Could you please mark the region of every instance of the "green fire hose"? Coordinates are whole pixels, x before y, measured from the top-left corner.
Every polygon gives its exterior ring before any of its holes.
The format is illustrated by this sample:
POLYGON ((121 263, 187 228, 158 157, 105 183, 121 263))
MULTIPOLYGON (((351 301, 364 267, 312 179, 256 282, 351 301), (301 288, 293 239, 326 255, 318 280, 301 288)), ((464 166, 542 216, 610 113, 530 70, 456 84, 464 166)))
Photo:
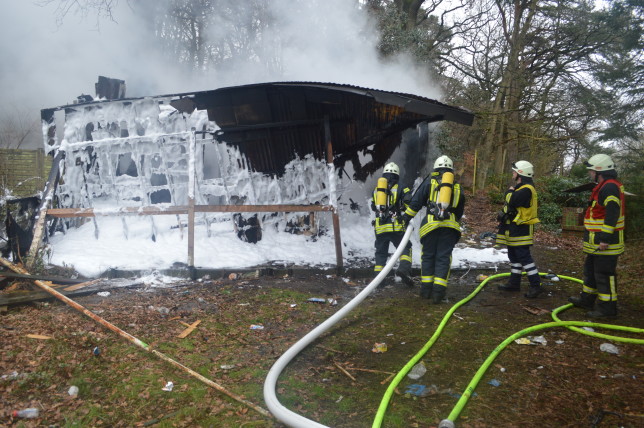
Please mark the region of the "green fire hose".
MULTIPOLYGON (((608 335, 585 330, 579 327, 590 327, 624 331, 635 333, 644 333, 644 329, 606 324, 576 321, 561 321, 556 315, 574 305, 567 304, 553 310, 552 316, 555 321, 536 325, 517 332, 511 335, 495 348, 478 370, 448 417, 439 423, 439 428, 454 428, 454 422, 460 414, 480 380, 494 360, 506 346, 515 340, 532 332, 555 327, 565 327, 577 332, 591 336, 617 341, 638 344, 644 344, 644 340, 608 335)), ((509 272, 489 276, 468 296, 454 305, 445 315, 431 338, 421 349, 401 370, 394 378, 385 392, 371 427, 376 428, 381 426, 386 409, 395 389, 411 369, 426 353, 436 341, 442 332, 449 318, 458 308, 469 301, 492 279, 509 276, 509 272)), ((576 278, 558 275, 558 277, 580 283, 584 282, 576 278)), ((540 275, 545 276, 542 272, 540 275)))

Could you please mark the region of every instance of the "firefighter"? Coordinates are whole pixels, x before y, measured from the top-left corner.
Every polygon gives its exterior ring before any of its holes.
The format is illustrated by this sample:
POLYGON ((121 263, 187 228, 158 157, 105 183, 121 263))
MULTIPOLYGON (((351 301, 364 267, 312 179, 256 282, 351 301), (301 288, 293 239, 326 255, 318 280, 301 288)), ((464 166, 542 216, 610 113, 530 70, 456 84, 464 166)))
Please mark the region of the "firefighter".
POLYGON ((625 195, 623 185, 617 179, 617 173, 611 157, 605 154, 598 154, 591 157, 585 164, 589 172, 589 178, 597 184, 592 191, 584 218, 585 233, 583 243, 583 251, 586 255, 584 266, 584 274, 582 291, 578 297, 570 297, 569 301, 578 307, 588 309, 586 316, 593 318, 613 317, 617 315, 616 269, 618 257, 624 250, 625 206, 625 195))
MULTIPOLYGON (((377 215, 373 223, 375 231, 375 262, 374 271, 375 275, 382 271, 389 255, 389 243, 398 247, 405 233, 405 226, 401 220, 401 216, 411 195, 410 188, 400 188, 398 183, 400 170, 396 163, 390 161, 384 168, 382 177, 378 181, 376 188, 373 193, 371 208, 377 215)), ((409 241, 399 259, 399 263, 396 273, 409 287, 414 285, 411 274, 412 252, 412 245, 409 241)))
POLYGON ((445 297, 450 272, 452 252, 461 235, 461 231, 459 222, 463 214, 465 201, 459 184, 454 183, 453 162, 449 157, 443 155, 436 159, 433 171, 421 184, 413 196, 403 216, 403 221, 406 225, 425 205, 427 209, 427 215, 423 218, 420 228, 420 240, 422 245, 421 266, 421 282, 420 297, 426 299, 431 299, 434 304, 440 304, 445 297))
POLYGON ((536 298, 544 291, 537 267, 531 255, 531 247, 533 243, 534 224, 539 223, 537 212, 538 207, 537 196, 533 183, 534 168, 530 162, 519 160, 512 165, 512 175, 515 185, 510 187, 505 195, 505 203, 502 210, 498 216, 499 228, 495 243, 507 246, 508 255, 511 266, 511 272, 508 283, 498 286, 499 290, 506 291, 519 291, 522 271, 526 272, 529 283, 529 287, 525 298, 536 298))

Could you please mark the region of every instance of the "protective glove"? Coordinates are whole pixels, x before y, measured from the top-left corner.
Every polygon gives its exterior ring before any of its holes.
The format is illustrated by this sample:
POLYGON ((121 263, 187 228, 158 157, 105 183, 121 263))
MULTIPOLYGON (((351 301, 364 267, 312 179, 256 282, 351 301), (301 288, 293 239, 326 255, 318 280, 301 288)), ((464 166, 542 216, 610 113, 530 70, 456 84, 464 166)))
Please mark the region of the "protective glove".
POLYGON ((406 228, 409 224, 413 217, 409 215, 406 213, 404 213, 400 218, 400 219, 402 223, 405 227, 406 228))

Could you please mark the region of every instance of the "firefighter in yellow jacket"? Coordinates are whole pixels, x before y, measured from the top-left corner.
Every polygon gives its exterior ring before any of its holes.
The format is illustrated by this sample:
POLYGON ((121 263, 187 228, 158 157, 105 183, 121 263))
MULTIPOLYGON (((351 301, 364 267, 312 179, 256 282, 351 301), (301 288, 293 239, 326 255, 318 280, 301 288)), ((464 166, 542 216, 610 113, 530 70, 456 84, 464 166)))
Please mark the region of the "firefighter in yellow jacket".
MULTIPOLYGON (((375 230, 375 262, 374 271, 376 275, 382 271, 389 255, 389 247, 390 243, 398 247, 405 233, 405 226, 401 220, 401 216, 411 195, 409 188, 400 188, 398 183, 400 171, 397 164, 391 162, 384 166, 383 174, 373 193, 371 208, 377 214, 373 223, 375 230)), ((414 285, 411 277, 412 255, 412 245, 409 241, 399 259, 399 263, 396 273, 409 287, 414 285)))
POLYGON ((465 201, 460 185, 454 182, 453 163, 449 157, 441 156, 435 161, 433 172, 421 184, 410 201, 403 217, 403 221, 406 225, 425 205, 427 209, 427 214, 420 225, 420 240, 422 245, 421 266, 421 287, 420 294, 421 298, 432 299, 432 303, 437 304, 442 302, 445 297, 451 266, 452 252, 461 235, 461 231, 459 222, 463 214, 465 201))
POLYGON ((497 244, 506 245, 511 266, 511 271, 508 283, 497 287, 502 291, 519 291, 522 271, 526 272, 529 283, 529 287, 525 297, 530 298, 536 298, 544 291, 541 282, 537 267, 532 257, 530 249, 533 243, 534 224, 539 223, 537 215, 537 193, 533 184, 534 169, 532 163, 523 160, 515 162, 512 166, 514 186, 510 187, 505 196, 505 203, 498 217, 499 223, 499 229, 496 239, 497 244))
POLYGON ((593 318, 612 317, 617 315, 616 269, 618 257, 624 250, 625 208, 625 196, 623 184, 618 181, 614 163, 611 157, 605 154, 597 154, 590 158, 585 164, 589 172, 590 179, 597 184, 592 191, 584 219, 585 234, 584 235, 583 250, 586 254, 582 293, 577 297, 570 297, 569 301, 578 307, 588 309, 586 316, 593 318))

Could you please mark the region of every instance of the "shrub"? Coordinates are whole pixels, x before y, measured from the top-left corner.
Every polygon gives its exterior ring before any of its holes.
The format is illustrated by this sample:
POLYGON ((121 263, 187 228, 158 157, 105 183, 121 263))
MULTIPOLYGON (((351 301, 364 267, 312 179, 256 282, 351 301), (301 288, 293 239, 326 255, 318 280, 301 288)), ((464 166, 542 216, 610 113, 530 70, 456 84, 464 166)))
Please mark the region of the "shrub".
POLYGON ((589 191, 577 193, 566 193, 565 190, 579 186, 589 181, 577 178, 555 175, 540 178, 534 181, 538 192, 540 204, 554 203, 562 207, 582 207, 586 205, 589 195, 589 191))
POLYGON ((539 219, 544 227, 549 230, 556 230, 560 228, 560 224, 562 215, 562 209, 558 204, 551 202, 539 204, 538 215, 539 219))

